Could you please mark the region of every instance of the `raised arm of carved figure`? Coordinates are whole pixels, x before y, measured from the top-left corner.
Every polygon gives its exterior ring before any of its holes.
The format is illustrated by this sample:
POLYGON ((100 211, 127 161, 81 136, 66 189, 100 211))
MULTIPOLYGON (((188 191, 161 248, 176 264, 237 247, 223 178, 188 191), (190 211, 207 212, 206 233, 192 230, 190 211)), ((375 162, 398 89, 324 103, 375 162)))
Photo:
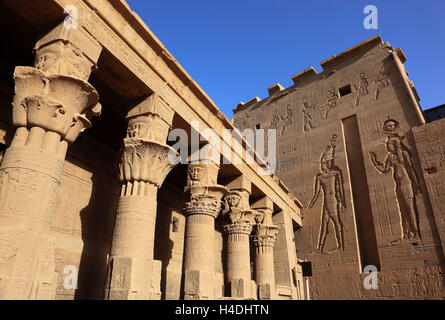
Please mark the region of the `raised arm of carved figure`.
POLYGON ((312 208, 313 206, 316 202, 318 198, 320 191, 320 182, 319 180, 320 174, 317 174, 317 175, 314 180, 314 193, 312 198, 308 206, 310 207, 308 208, 312 208))
POLYGON ((376 169, 378 171, 382 174, 384 174, 388 173, 390 169, 389 158, 387 155, 385 158, 384 163, 382 163, 378 161, 375 153, 371 151, 369 153, 371 161, 373 165, 376 169))

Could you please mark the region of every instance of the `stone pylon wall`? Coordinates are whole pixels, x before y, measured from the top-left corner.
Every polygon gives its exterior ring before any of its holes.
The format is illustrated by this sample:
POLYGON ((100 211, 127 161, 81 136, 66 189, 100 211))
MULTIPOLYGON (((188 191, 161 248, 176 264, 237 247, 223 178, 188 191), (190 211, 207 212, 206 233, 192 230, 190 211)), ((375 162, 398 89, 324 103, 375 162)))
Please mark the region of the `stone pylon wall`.
POLYGON ((312 261, 314 274, 310 282, 311 297, 315 299, 402 298, 439 298, 444 296, 443 275, 443 252, 418 155, 411 130, 423 122, 416 99, 416 93, 403 68, 404 56, 401 50, 395 50, 377 36, 354 47, 340 55, 322 62, 324 73, 317 74, 312 67, 293 77, 294 85, 286 89, 276 85, 269 88, 269 97, 263 100, 253 99, 234 110, 234 124, 239 128, 277 129, 277 174, 303 204, 303 227, 294 234, 298 258, 312 261), (368 265, 375 265, 379 271, 379 290, 366 290, 363 285, 363 269, 368 265))

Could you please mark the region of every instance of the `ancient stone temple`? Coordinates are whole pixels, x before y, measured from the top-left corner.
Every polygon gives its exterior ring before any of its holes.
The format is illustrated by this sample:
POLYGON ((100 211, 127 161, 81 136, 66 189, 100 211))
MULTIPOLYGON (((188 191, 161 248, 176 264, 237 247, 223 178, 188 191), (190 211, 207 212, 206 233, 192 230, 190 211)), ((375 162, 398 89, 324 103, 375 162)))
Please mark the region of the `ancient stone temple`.
POLYGON ((234 112, 233 124, 240 129, 275 129, 277 133, 277 174, 303 204, 303 227, 296 230, 295 239, 298 258, 312 262, 313 274, 309 281, 310 297, 316 299, 445 299, 445 250, 445 119, 426 124, 419 103, 419 96, 404 67, 406 58, 401 49, 395 49, 377 35, 341 53, 321 62, 322 72, 318 73, 311 67, 293 76, 293 85, 286 89, 278 83, 268 88, 269 97, 261 100, 257 97, 245 103, 239 103, 234 112), (375 286, 365 286, 370 271, 377 272, 375 286))
POLYGON ((202 299, 241 300, 326 299, 376 299, 387 298, 436 299, 444 297, 445 196, 445 119, 425 124, 417 93, 404 68, 405 57, 401 49, 395 50, 377 36, 321 63, 324 71, 318 75, 312 67, 292 77, 294 85, 286 89, 277 84, 269 88, 269 97, 238 104, 231 122, 123 0, 0 0, 0 31, 5 48, 1 50, 0 97, 0 299, 100 299, 115 300, 202 299), (271 154, 274 133, 252 143, 251 136, 262 137, 260 129, 275 129, 277 140, 277 172, 271 154), (301 266, 304 261, 312 261, 313 275, 306 282, 301 266), (366 285, 370 270, 377 272, 378 284, 366 285))
POLYGON ((255 153, 236 129, 123 0, 85 0, 6 0, 0 2, 0 32, 7 47, 1 50, 0 97, 0 137, 1 147, 0 184, 0 299, 302 299, 304 294, 303 280, 297 258, 293 232, 301 226, 301 204, 275 176, 263 174, 269 167, 261 156, 255 153), (224 156, 217 147, 215 137, 224 143, 224 156), (226 161, 227 154, 238 161, 226 161), (214 136, 204 133, 210 129, 214 136))

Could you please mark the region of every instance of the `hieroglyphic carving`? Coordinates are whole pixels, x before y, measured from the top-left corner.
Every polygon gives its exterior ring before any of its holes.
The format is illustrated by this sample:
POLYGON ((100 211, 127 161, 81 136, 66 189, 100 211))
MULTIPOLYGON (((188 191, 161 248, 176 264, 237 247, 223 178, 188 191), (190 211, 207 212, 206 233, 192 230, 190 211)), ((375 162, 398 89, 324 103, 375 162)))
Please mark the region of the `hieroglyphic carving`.
POLYGON ((355 100, 355 106, 358 106, 360 102, 360 97, 362 97, 368 95, 368 82, 366 76, 364 72, 361 72, 359 76, 359 82, 358 87, 356 84, 355 87, 357 92, 355 100))
POLYGON ((375 100, 378 100, 382 89, 383 89, 389 86, 390 85, 389 78, 389 74, 384 65, 382 65, 380 69, 378 71, 378 77, 376 81, 374 82, 377 86, 377 87, 375 91, 375 95, 374 96, 375 100))
POLYGON ((29 201, 35 204, 33 210, 35 216, 41 216, 43 212, 51 211, 55 204, 57 190, 60 182, 47 175, 40 173, 36 171, 17 168, 7 168, 0 171, 0 212, 10 212, 16 214, 28 214, 29 206, 29 201), (27 201, 23 201, 26 196, 30 199, 27 201))
POLYGON ((337 103, 338 98, 339 98, 337 90, 336 91, 335 87, 331 86, 328 90, 328 97, 327 101, 325 105, 324 112, 322 116, 323 119, 327 119, 329 111, 333 108, 335 108, 337 103))
POLYGON ((303 127, 303 132, 309 131, 314 128, 313 124, 312 123, 312 118, 311 113, 315 108, 316 104, 310 105, 306 102, 304 102, 303 107, 302 105, 301 111, 303 114, 303 122, 302 129, 303 127))
POLYGON ((320 160, 320 173, 317 174, 314 180, 314 191, 313 196, 308 206, 312 208, 318 199, 321 190, 323 193, 323 199, 321 213, 321 221, 317 247, 316 252, 323 252, 326 239, 328 232, 329 223, 331 220, 334 226, 337 247, 329 251, 344 250, 343 227, 340 215, 345 209, 345 198, 344 194, 342 173, 340 169, 334 164, 336 141, 337 136, 334 134, 331 140, 331 144, 327 146, 321 155, 320 160))
POLYGON ((387 135, 386 144, 386 149, 387 153, 383 162, 379 162, 375 153, 371 151, 369 154, 372 163, 376 170, 381 174, 385 174, 392 170, 392 176, 394 181, 396 198, 401 221, 401 238, 392 241, 392 243, 398 243, 402 240, 413 239, 420 239, 419 228, 418 228, 415 199, 415 195, 421 192, 419 185, 417 176, 413 166, 410 153, 407 147, 402 142, 403 137, 399 136, 397 132, 399 129, 399 123, 393 119, 389 119, 383 123, 383 132, 387 135))

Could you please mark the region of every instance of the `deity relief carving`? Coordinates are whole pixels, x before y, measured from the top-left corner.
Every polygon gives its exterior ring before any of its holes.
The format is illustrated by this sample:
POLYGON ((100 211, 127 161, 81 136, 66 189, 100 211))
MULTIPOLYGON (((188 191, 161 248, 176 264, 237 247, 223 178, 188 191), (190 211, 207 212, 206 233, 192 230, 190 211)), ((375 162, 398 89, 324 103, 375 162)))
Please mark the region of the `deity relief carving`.
POLYGON ((280 116, 283 123, 282 127, 280 131, 280 135, 283 136, 285 132, 287 125, 288 127, 291 123, 292 124, 293 117, 292 106, 288 104, 286 114, 280 116))
POLYGON ((327 119, 328 115, 330 110, 336 107, 338 98, 339 98, 337 90, 336 91, 335 87, 331 86, 328 90, 328 97, 324 110, 324 112, 322 116, 323 119, 327 119))
POLYGON ((343 185, 343 179, 341 170, 334 164, 336 143, 337 137, 335 133, 332 137, 331 142, 322 153, 320 159, 320 173, 317 174, 314 180, 314 191, 313 196, 308 206, 312 208, 317 201, 321 191, 323 194, 321 212, 321 221, 316 252, 323 253, 326 239, 328 234, 329 222, 331 221, 334 227, 337 246, 328 252, 340 250, 344 250, 343 226, 340 215, 346 209, 343 185))
POLYGON ((170 125, 162 120, 158 115, 147 114, 133 117, 129 119, 127 131, 127 138, 138 138, 150 141, 155 141, 164 144, 170 128, 170 125))
POLYGON ((374 96, 375 100, 378 100, 381 92, 382 90, 390 85, 389 78, 389 74, 384 65, 382 65, 380 69, 378 71, 378 77, 376 81, 374 82, 377 86, 376 91, 375 89, 375 94, 374 96))
POLYGON ((357 92, 355 100, 355 106, 359 106, 361 96, 362 97, 368 95, 368 83, 367 78, 364 72, 361 72, 359 76, 359 82, 358 86, 356 85, 355 84, 355 88, 357 92))
POLYGON ((259 208, 260 209, 256 209, 255 221, 256 223, 253 227, 253 242, 254 246, 259 247, 273 247, 279 228, 273 224, 272 217, 272 210, 259 208))
POLYGON ((269 129, 278 129, 278 124, 280 120, 280 118, 277 114, 276 112, 277 111, 273 112, 271 121, 269 127, 269 129))
POLYGON ((305 132, 309 131, 314 128, 313 124, 312 123, 312 119, 311 112, 315 109, 316 105, 317 104, 310 105, 306 102, 304 102, 303 107, 302 105, 301 111, 303 114, 303 122, 302 129, 303 127, 303 132, 305 132))
POLYGON ((215 186, 217 183, 217 177, 219 169, 217 165, 213 164, 199 163, 193 163, 189 164, 187 172, 187 184, 184 191, 189 191, 192 193, 205 193, 209 186, 215 186))
POLYGON ((410 153, 407 147, 402 142, 403 137, 398 135, 399 123, 393 119, 387 119, 383 125, 383 132, 387 135, 385 147, 387 153, 383 162, 378 161, 375 152, 369 152, 371 162, 375 169, 381 174, 386 174, 392 171, 392 176, 394 183, 394 189, 396 196, 397 206, 399 211, 401 228, 401 238, 393 241, 390 243, 399 243, 403 240, 416 239, 420 239, 419 228, 418 228, 415 199, 415 195, 421 192, 416 173, 413 166, 410 153))
POLYGON ((286 110, 286 114, 282 115, 283 114, 279 115, 277 111, 272 112, 272 118, 269 126, 268 129, 273 129, 277 130, 279 129, 279 135, 283 136, 285 132, 287 127, 293 122, 293 115, 292 106, 288 105, 286 110), (282 123, 281 128, 279 128, 279 124, 281 121, 282 123))
POLYGON ((65 43, 60 41, 40 48, 36 51, 35 62, 35 67, 44 72, 50 74, 61 74, 85 80, 88 79, 93 67, 92 63, 85 59, 82 53, 70 43, 65 43))
POLYGON ((247 207, 243 203, 243 197, 247 196, 248 198, 248 193, 245 195, 238 191, 230 191, 224 198, 224 209, 221 213, 228 218, 227 220, 232 224, 240 221, 244 221, 253 222, 254 218, 254 211, 247 207))

